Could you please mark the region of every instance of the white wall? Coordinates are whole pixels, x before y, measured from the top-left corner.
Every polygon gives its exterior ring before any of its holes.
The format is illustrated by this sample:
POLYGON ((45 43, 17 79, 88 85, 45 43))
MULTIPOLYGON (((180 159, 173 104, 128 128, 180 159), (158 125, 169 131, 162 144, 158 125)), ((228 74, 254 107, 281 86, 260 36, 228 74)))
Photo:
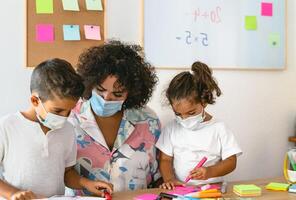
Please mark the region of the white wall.
MULTIPOLYGON (((286 150, 290 145, 286 139, 295 132, 294 127, 296 119, 296 60, 295 56, 296 48, 296 12, 296 1, 288 0, 288 65, 286 71, 237 71, 231 70, 225 71, 215 70, 214 74, 223 90, 223 96, 218 99, 216 105, 209 107, 208 111, 217 117, 224 120, 234 131, 244 153, 239 159, 238 167, 236 171, 229 176, 233 180, 280 176, 282 172, 282 161, 286 150)), ((31 71, 24 68, 24 36, 25 32, 24 7, 24 1, 3 1, 0 8, 0 22, 1 26, 0 39, 0 58, 1 62, 0 73, 0 88, 1 94, 0 115, 26 108, 29 100, 29 79, 31 71)), ((109 4, 108 27, 108 34, 110 38, 119 38, 125 41, 139 42, 140 36, 138 27, 140 23, 139 0, 108 0, 109 4)), ((159 83, 152 99, 149 104, 159 115, 163 124, 174 117, 168 106, 161 105, 159 100, 164 98, 161 93, 170 79, 179 71, 158 70, 159 83)))

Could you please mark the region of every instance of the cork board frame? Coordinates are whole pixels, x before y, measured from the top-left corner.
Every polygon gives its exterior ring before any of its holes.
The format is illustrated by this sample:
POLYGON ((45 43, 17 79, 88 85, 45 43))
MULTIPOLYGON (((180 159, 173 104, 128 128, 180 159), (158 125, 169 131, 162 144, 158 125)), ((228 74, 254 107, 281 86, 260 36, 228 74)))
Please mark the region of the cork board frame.
POLYGON ((63 10, 62 0, 53 0, 53 14, 36 14, 36 0, 26 0, 26 34, 25 39, 26 43, 25 48, 25 67, 34 67, 43 61, 52 58, 61 58, 67 60, 74 66, 77 64, 78 58, 82 51, 92 46, 103 44, 106 37, 106 0, 102 0, 103 11, 90 11, 86 9, 85 0, 78 0, 80 11, 67 11, 63 10), (36 24, 52 24, 54 27, 54 42, 36 42, 36 24), (63 24, 74 25, 79 25, 80 29, 80 36, 81 40, 77 41, 64 41, 63 36, 63 24), (100 26, 101 40, 89 40, 85 39, 84 30, 83 25, 91 25, 100 26))

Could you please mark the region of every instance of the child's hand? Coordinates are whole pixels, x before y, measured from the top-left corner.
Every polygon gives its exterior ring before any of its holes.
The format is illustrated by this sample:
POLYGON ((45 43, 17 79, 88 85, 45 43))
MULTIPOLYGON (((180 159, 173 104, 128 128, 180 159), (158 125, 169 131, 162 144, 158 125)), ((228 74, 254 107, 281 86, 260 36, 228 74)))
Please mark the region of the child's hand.
POLYGON ((104 197, 104 193, 103 190, 107 190, 107 192, 111 194, 113 190, 113 185, 109 183, 102 181, 94 181, 84 178, 82 178, 81 185, 90 192, 98 196, 103 197, 104 197))
POLYGON ((165 182, 158 187, 162 189, 167 189, 172 190, 176 187, 174 186, 180 185, 184 185, 184 183, 180 181, 176 180, 173 180, 165 182))
POLYGON ((206 180, 210 178, 211 176, 210 177, 210 172, 209 168, 204 167, 200 167, 202 168, 195 169, 190 172, 190 178, 196 180, 206 180))
POLYGON ((17 191, 17 192, 13 194, 10 198, 12 200, 26 200, 35 199, 37 198, 35 194, 31 191, 17 191))

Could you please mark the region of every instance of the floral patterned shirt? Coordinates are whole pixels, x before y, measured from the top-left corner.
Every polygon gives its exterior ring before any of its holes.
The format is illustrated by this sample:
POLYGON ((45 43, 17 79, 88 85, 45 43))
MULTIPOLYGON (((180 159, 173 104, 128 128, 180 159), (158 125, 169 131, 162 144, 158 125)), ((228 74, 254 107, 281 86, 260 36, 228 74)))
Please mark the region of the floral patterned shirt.
MULTIPOLYGON (((147 188, 152 182, 157 180, 160 176, 158 167, 156 143, 160 135, 161 130, 159 118, 147 107, 140 109, 125 110, 120 125, 113 149, 111 152, 104 138, 104 137, 97 124, 93 113, 91 109, 90 102, 81 100, 72 111, 69 120, 75 127, 77 139, 77 163, 75 167, 79 174, 92 180, 102 180, 114 184, 114 191, 118 191, 133 190, 147 188)), ((75 191, 79 195, 89 195, 88 191, 75 191)))

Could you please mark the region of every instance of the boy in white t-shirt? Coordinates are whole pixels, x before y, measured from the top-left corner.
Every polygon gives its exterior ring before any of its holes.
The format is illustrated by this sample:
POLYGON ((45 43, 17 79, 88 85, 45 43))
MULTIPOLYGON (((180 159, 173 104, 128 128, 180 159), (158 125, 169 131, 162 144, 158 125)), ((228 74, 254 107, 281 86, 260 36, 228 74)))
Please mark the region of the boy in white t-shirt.
POLYGON ((76 73, 71 64, 64 60, 58 59, 52 59, 40 63, 34 70, 31 77, 30 89, 31 91, 31 105, 28 110, 3 117, 0 121, 0 163, 3 167, 3 178, 0 182, 0 196, 9 199, 30 199, 48 197, 55 195, 63 195, 66 186, 76 189, 80 189, 84 188, 95 194, 102 196, 101 189, 107 189, 110 193, 113 185, 99 181, 93 181, 80 177, 72 167, 76 164, 76 140, 73 126, 67 120, 71 110, 73 108, 84 91, 84 87, 81 78, 76 73))
POLYGON ((164 180, 160 188, 168 189, 172 189, 177 185, 184 184, 185 180, 191 180, 187 183, 194 185, 217 182, 221 182, 223 176, 233 171, 236 167, 237 154, 239 156, 242 152, 231 131, 226 127, 224 123, 216 120, 209 114, 205 110, 206 105, 215 103, 215 95, 220 96, 221 91, 216 82, 212 76, 212 71, 204 64, 200 62, 195 62, 192 66, 192 72, 183 72, 174 77, 166 91, 166 95, 177 117, 164 128, 160 137, 156 145, 161 151, 160 158, 160 170, 164 180), (207 159, 203 166, 195 169, 197 165, 203 158, 207 159))

